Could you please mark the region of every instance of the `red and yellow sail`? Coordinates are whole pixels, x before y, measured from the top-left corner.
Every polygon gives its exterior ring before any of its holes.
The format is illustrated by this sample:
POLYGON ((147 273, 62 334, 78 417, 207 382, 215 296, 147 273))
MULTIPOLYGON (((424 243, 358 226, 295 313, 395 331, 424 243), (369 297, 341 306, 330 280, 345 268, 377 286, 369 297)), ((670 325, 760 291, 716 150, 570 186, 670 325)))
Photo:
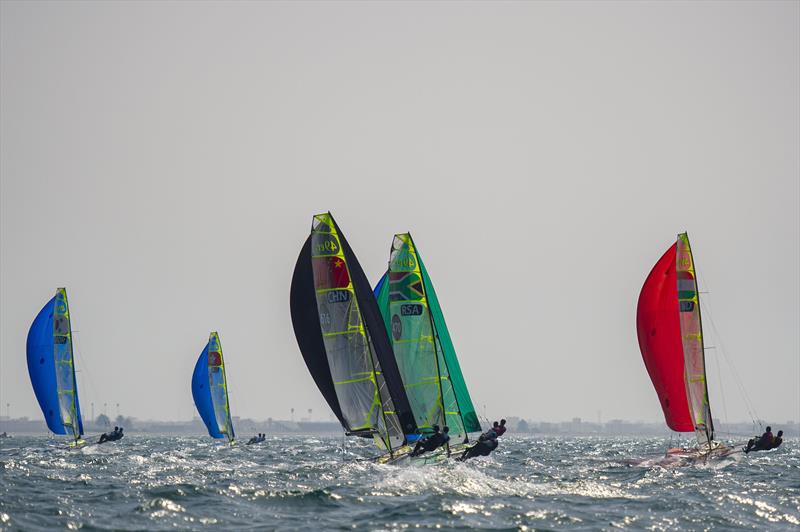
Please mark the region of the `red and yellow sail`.
POLYGON ((696 432, 699 441, 713 440, 713 428, 707 390, 702 329, 699 305, 699 296, 693 259, 687 233, 682 233, 653 267, 641 290, 637 310, 637 331, 640 348, 645 364, 661 404, 667 425, 673 430, 681 432, 696 432))

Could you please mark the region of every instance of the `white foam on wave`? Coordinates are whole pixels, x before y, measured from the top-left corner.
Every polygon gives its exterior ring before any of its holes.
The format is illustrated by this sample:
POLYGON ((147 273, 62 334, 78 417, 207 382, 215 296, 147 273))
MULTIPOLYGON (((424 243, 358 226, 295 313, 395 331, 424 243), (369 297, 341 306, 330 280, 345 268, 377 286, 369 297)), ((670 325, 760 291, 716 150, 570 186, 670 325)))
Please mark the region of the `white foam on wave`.
POLYGON ((512 496, 532 498, 559 495, 573 495, 597 499, 643 499, 642 495, 630 493, 617 484, 588 480, 536 482, 526 479, 515 477, 499 478, 484 471, 488 465, 489 472, 497 471, 501 474, 500 466, 488 459, 485 464, 446 462, 432 466, 419 467, 380 466, 384 473, 373 487, 372 495, 414 496, 422 493, 451 494, 484 498, 502 496, 512 496))

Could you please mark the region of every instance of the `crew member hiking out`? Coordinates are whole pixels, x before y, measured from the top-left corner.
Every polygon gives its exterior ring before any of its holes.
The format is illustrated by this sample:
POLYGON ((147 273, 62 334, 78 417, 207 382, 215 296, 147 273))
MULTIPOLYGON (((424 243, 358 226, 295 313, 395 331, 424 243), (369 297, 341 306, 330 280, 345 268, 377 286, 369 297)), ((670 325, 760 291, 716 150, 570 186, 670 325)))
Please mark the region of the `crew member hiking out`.
POLYGON ((746 454, 752 451, 767 450, 773 448, 774 438, 770 426, 767 426, 765 432, 761 436, 761 437, 750 439, 744 450, 746 454))
POLYGON ((772 449, 778 448, 782 444, 783 438, 782 439, 783 434, 783 430, 779 430, 777 434, 777 435, 773 441, 771 448, 772 449))
POLYGON ((100 444, 107 442, 119 440, 123 437, 123 429, 119 427, 115 426, 113 431, 107 433, 103 433, 100 437, 97 443, 100 444))
POLYGON ((449 442, 450 439, 448 426, 444 426, 441 433, 438 425, 433 426, 434 433, 428 437, 420 439, 417 443, 414 449, 410 454, 410 456, 415 457, 427 452, 433 451, 449 442))
MULTIPOLYGON (((498 447, 498 442, 496 437, 492 438, 486 436, 486 434, 482 434, 474 445, 466 449, 458 459, 459 461, 463 461, 480 456, 487 456, 498 447)), ((488 431, 493 434, 494 434, 494 431, 488 431)))

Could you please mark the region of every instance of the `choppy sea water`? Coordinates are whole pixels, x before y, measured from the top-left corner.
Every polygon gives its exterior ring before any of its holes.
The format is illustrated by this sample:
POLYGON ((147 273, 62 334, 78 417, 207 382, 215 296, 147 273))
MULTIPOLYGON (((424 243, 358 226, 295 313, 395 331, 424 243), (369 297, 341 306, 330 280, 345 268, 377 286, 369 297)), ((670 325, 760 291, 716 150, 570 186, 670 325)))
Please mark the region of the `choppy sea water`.
POLYGON ((344 457, 341 438, 307 436, 275 437, 262 444, 229 446, 201 437, 155 437, 132 434, 118 443, 70 450, 45 437, 17 437, 0 441, 0 529, 39 530, 61 528, 148 530, 183 529, 349 529, 398 530, 407 528, 480 529, 645 529, 649 530, 702 529, 797 529, 800 525, 800 452, 797 441, 787 441, 782 449, 682 467, 660 461, 668 441, 661 439, 566 438, 558 439, 504 436, 496 454, 462 463, 451 460, 431 465, 379 465, 359 458, 372 454, 367 442, 348 442, 344 457))

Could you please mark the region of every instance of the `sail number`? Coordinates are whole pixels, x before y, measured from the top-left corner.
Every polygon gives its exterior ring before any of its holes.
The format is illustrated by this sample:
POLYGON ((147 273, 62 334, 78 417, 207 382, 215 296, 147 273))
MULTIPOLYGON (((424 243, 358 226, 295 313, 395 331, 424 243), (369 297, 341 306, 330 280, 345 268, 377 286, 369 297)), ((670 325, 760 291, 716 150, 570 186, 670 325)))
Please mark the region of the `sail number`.
POLYGON ((419 304, 402 304, 401 307, 401 316, 419 316, 423 314, 423 306, 419 304))
POLYGON ((319 238, 315 238, 314 247, 314 255, 333 255, 339 253, 339 245, 335 235, 315 235, 319 238))

